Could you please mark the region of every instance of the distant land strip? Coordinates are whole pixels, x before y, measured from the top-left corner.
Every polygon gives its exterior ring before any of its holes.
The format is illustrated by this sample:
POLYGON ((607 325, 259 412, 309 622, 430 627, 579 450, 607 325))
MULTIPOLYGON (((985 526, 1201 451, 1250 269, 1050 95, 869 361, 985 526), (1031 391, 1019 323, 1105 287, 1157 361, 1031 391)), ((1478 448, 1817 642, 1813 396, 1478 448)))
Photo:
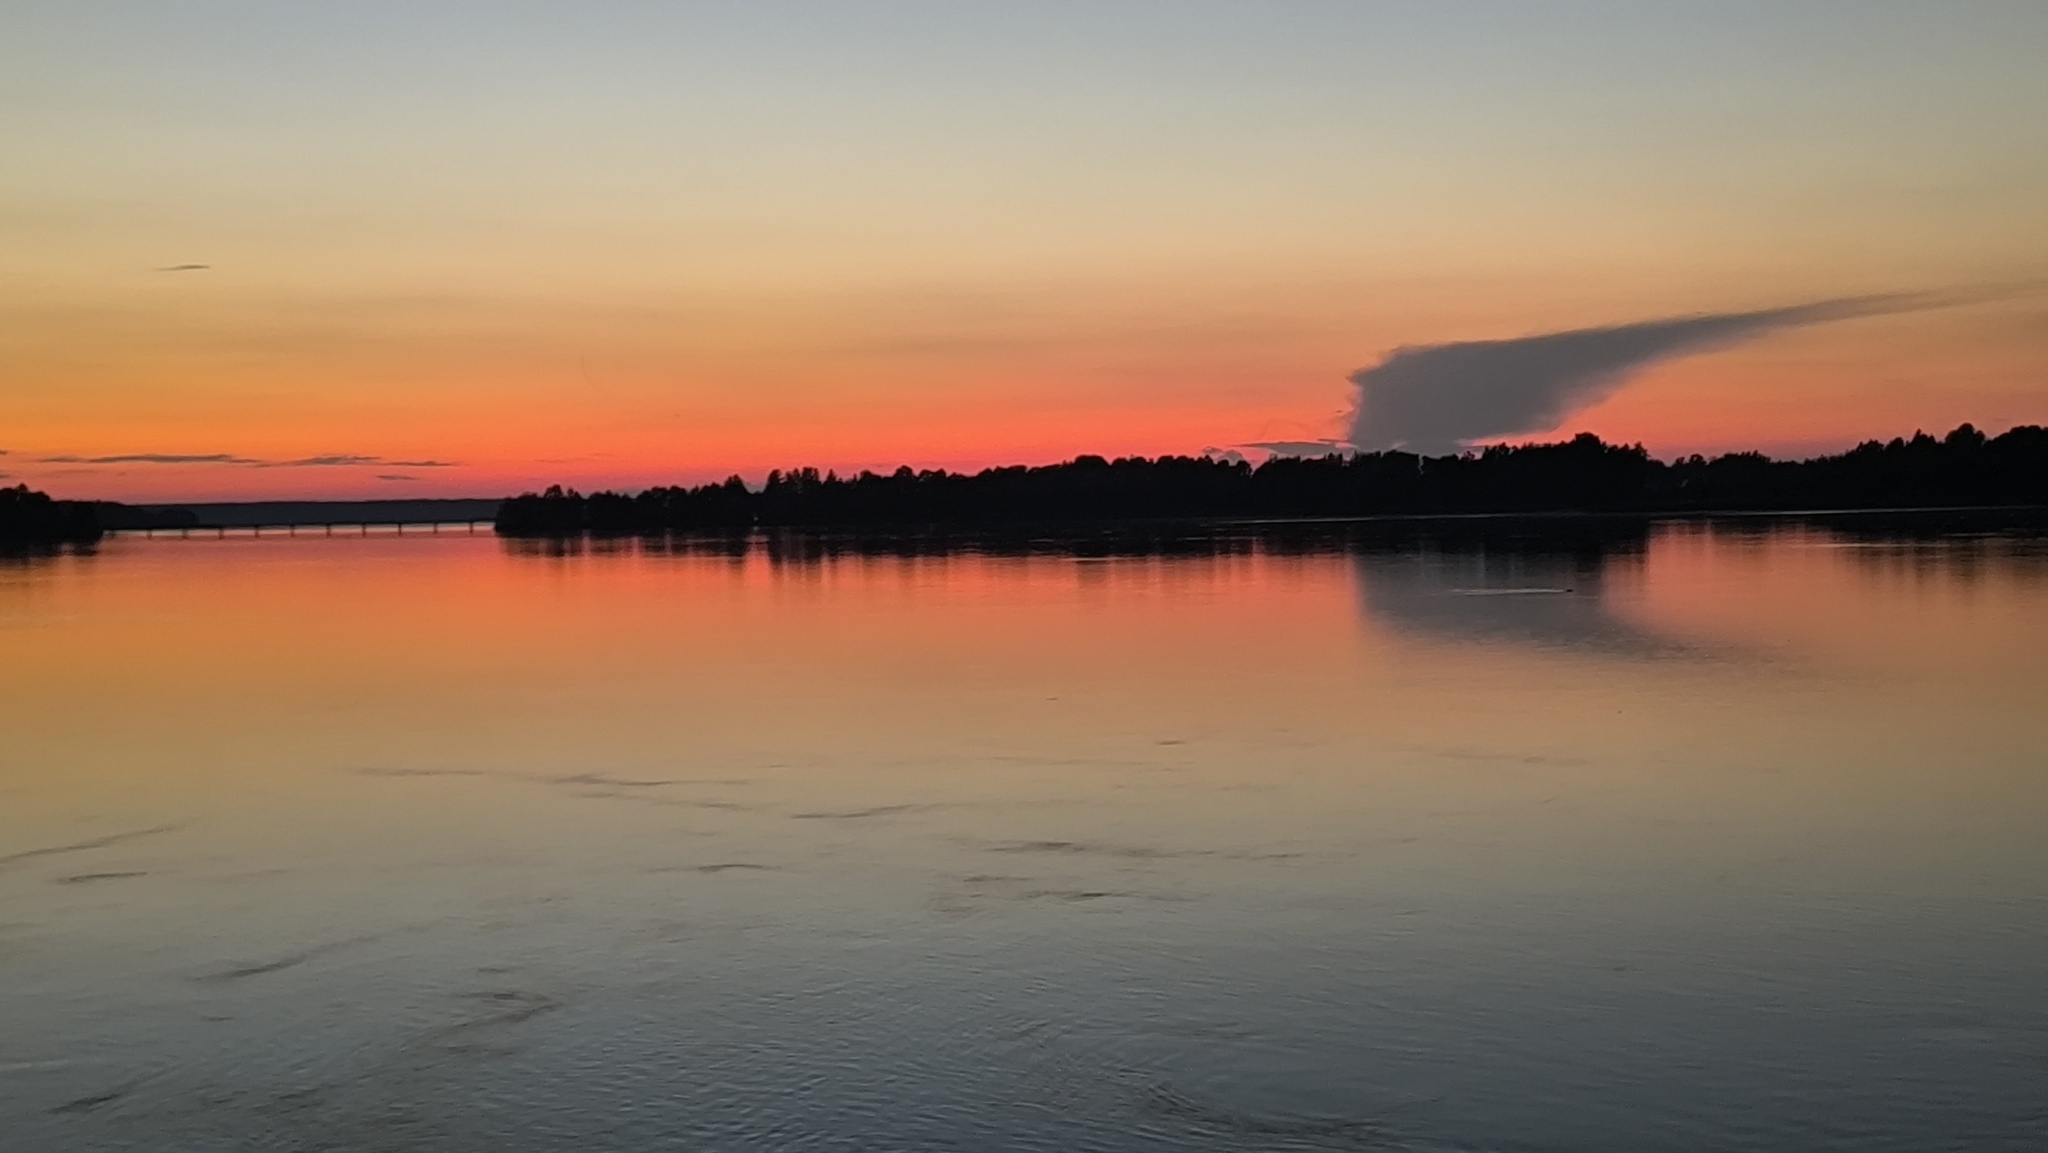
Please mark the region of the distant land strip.
POLYGON ((108 531, 217 529, 299 526, 409 525, 484 522, 493 520, 502 503, 499 498, 217 502, 133 505, 108 501, 62 501, 19 485, 0 489, 0 545, 52 545, 95 542, 108 531))
POLYGON ((559 486, 506 499, 251 502, 171 505, 56 500, 21 485, 0 489, 0 546, 90 543, 109 530, 491 521, 501 536, 535 537, 783 528, 882 528, 1096 525, 1175 520, 1343 518, 1504 513, 1686 513, 2048 506, 2048 428, 2024 424, 1992 438, 1966 423, 1940 438, 1923 433, 1800 461, 1774 460, 1756 451, 1658 461, 1640 445, 1612 445, 1587 432, 1557 443, 1499 445, 1452 455, 1426 456, 1399 451, 1272 458, 1255 467, 1240 460, 1182 456, 1116 458, 1085 455, 1056 465, 993 467, 972 473, 909 469, 846 476, 807 468, 771 472, 758 488, 735 476, 716 483, 585 494, 559 486))
POLYGON ((413 524, 492 520, 501 504, 500 498, 433 499, 429 498, 346 501, 261 501, 134 505, 96 501, 97 514, 103 529, 234 528, 296 525, 413 524))
POLYGON ((1187 456, 1105 458, 1091 455, 1044 467, 1008 466, 967 473, 899 468, 889 475, 864 471, 847 478, 809 468, 772 472, 757 490, 736 476, 719 483, 585 494, 559 486, 505 500, 496 516, 496 532, 514 538, 733 529, 1073 524, 1221 518, 1321 518, 1480 513, 1654 513, 1939 508, 2048 505, 2048 428, 2020 425, 1993 439, 1966 423, 1939 439, 1924 433, 1801 461, 1779 461, 1754 451, 1658 462, 1640 445, 1609 445, 1588 432, 1558 443, 1496 446, 1454 455, 1424 456, 1397 451, 1270 459, 1261 464, 1187 456))

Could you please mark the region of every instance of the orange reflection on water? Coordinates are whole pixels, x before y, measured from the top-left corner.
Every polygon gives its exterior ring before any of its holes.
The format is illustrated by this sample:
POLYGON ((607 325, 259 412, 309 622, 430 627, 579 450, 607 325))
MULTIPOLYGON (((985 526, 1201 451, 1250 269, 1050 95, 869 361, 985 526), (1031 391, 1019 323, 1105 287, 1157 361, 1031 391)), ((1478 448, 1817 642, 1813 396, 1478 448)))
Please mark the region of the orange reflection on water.
MULTIPOLYGON (((82 1147, 191 1134, 194 1146, 387 1123, 399 1101, 429 1120, 609 1133, 616 1081, 656 1086, 640 1111, 680 1134, 729 1097, 723 1073, 761 1059, 779 1125, 782 1078, 835 1092, 882 1054, 891 1094, 932 1047, 964 1037, 963 1057, 936 1063, 934 1099, 957 1099, 950 1076, 987 1069, 1008 1102, 1046 1046, 1092 1084, 1150 1060, 1192 1094, 1262 1093, 1259 1116, 1285 1115, 1303 1078, 1352 1116, 1379 1116, 1392 1083, 1424 1145, 1498 1148, 1572 1095, 1589 1101, 1653 1067, 1628 1129, 1663 1124, 1701 1080, 1792 1127, 1886 1109, 1896 1069, 2021 1132, 2036 966, 2048 788, 2037 740, 2047 596, 2038 537, 1934 541, 1817 530, 1490 523, 1225 533, 1014 555, 901 541, 503 543, 489 536, 141 540, 0 568, 0 991, 1 1123, 82 1147), (1475 1114, 1452 1089, 1468 1077, 1502 1088, 1482 1134, 1454 1140, 1475 1114), (707 1070, 717 1093, 674 1106, 681 1067, 707 1070), (1243 1021, 1220 1033, 1158 1031, 1207 1020, 1243 1021)), ((1697 1118, 1686 1147, 1726 1147, 1748 1114, 1697 1118)))
POLYGON ((1913 749, 1976 749, 1976 764, 2012 766, 2027 747, 2024 705, 2048 680, 2039 558, 2008 542, 1937 546, 1851 540, 1817 531, 1739 532, 1678 527, 1568 555, 1534 546, 1435 542, 1393 551, 1286 551, 1243 540, 1199 556, 801 555, 760 542, 726 551, 616 541, 562 549, 475 538, 112 540, 96 554, 7 569, 0 595, 11 655, 2 677, 13 788, 49 798, 231 795, 243 787, 333 789, 335 774, 361 768, 662 779, 742 765, 788 803, 861 804, 898 791, 946 805, 1067 790, 1168 804, 1176 819, 1249 819, 1237 790, 1289 792, 1269 817, 1329 829, 1391 797, 1470 792, 1490 808, 1565 781, 1600 781, 1601 804, 1656 809, 1753 791, 1757 764, 1814 784, 1813 804, 1913 749), (1789 764, 1752 745, 1715 760, 1730 727, 1782 734, 1789 764), (1494 764, 1549 765, 1504 781, 1494 764))

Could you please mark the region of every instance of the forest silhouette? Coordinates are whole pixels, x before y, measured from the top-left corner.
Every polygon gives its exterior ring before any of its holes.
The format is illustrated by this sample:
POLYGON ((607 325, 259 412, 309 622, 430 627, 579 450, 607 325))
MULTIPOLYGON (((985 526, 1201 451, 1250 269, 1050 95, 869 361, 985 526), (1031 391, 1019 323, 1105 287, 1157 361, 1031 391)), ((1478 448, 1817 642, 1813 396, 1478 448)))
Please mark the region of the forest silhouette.
POLYGON ((89 543, 100 538, 102 530, 93 506, 89 502, 60 501, 20 484, 12 487, 0 487, 0 545, 89 543))
POLYGON ((1757 451, 1656 461, 1641 445, 1612 445, 1587 432, 1558 443, 1495 446, 1454 455, 1424 456, 1398 451, 1270 459, 1256 467, 1242 461, 1180 456, 1105 458, 1089 454, 1055 465, 995 467, 970 474, 902 467, 887 475, 864 471, 847 478, 809 468, 773 471, 757 490, 737 476, 716 483, 585 494, 558 486, 508 499, 499 508, 495 528, 505 536, 540 536, 710 529, 1094 523, 1207 518, 1337 518, 1394 515, 1595 512, 1659 513, 2048 505, 2048 428, 2021 425, 1993 438, 1965 423, 1941 438, 1922 433, 1802 461, 1774 460, 1757 451))

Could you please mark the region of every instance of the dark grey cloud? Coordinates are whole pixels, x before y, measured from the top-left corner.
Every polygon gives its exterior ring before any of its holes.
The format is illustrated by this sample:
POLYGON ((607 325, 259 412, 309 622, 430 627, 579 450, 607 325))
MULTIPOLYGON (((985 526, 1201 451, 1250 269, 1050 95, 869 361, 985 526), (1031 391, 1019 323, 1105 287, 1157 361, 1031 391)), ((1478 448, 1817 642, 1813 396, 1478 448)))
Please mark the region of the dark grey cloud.
POLYGON ((459 462, 455 462, 427 459, 425 460, 379 460, 378 463, 399 467, 424 468, 441 468, 458 466, 459 462))
POLYGON ((162 266, 153 270, 160 272, 184 272, 206 270, 211 268, 209 264, 193 263, 185 263, 169 266, 162 266))
POLYGON ((415 481, 419 479, 415 476, 407 474, 385 474, 375 474, 375 479, 388 482, 404 482, 415 481))
POLYGON ((1836 299, 1756 311, 1685 316, 1495 340, 1403 347, 1349 378, 1357 390, 1349 441, 1361 450, 1400 448, 1423 453, 1449 453, 1486 439, 1553 429, 1570 414, 1609 396, 1642 370, 1664 360, 1730 346, 1779 331, 1850 318, 1918 310, 1963 302, 1962 298, 1926 293, 1836 299))

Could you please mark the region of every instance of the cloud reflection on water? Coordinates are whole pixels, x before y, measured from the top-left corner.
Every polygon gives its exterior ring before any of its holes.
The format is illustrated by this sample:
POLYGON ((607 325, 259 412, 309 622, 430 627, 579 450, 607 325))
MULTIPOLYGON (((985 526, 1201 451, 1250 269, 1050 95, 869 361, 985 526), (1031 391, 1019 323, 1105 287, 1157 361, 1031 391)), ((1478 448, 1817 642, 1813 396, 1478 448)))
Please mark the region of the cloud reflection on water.
POLYGON ((1428 530, 1353 553, 1360 606, 1366 617, 1401 633, 1455 641, 1526 644, 1640 657, 1679 654, 1688 647, 1637 625, 1614 611, 1611 587, 1622 572, 1639 571, 1647 546, 1647 526, 1640 522, 1610 525, 1588 523, 1534 528, 1518 522, 1499 522, 1480 529, 1428 530))

